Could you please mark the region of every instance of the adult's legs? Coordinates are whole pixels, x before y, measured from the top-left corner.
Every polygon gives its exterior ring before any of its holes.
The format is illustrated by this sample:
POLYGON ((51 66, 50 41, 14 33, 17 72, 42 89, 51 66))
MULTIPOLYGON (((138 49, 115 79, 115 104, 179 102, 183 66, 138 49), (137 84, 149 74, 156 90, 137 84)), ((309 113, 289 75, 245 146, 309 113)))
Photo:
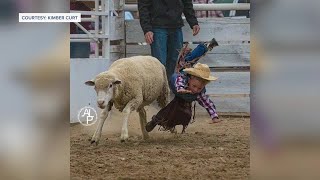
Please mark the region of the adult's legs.
POLYGON ((166 70, 167 68, 167 73, 168 81, 174 72, 176 65, 179 52, 183 45, 183 37, 182 30, 181 28, 178 28, 174 29, 168 29, 168 47, 167 51, 168 51, 167 61, 167 65, 166 70))
POLYGON ((166 68, 167 70, 166 64, 167 66, 166 60, 167 62, 167 42, 168 34, 167 29, 163 28, 154 28, 153 31, 154 34, 153 39, 154 40, 152 44, 151 45, 151 52, 152 56, 158 59, 166 68))

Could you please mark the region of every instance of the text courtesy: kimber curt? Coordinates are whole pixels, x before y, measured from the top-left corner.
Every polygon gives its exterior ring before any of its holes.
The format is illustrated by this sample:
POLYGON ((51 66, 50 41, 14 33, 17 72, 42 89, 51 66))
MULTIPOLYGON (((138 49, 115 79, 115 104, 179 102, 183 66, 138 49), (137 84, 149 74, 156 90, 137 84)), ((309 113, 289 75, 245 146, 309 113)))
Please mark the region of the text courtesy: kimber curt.
POLYGON ((81 14, 79 13, 19 13, 19 22, 81 22, 81 14))

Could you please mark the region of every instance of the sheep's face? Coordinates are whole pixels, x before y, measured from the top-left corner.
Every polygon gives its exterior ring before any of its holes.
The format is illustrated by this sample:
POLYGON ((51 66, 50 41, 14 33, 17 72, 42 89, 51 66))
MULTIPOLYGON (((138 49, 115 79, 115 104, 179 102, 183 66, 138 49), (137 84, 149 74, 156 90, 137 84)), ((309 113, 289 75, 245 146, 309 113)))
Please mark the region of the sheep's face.
POLYGON ((114 88, 116 85, 121 83, 122 82, 113 76, 105 74, 100 74, 94 79, 96 80, 91 80, 84 83, 89 86, 94 86, 94 88, 97 94, 97 104, 99 108, 104 109, 107 105, 112 98, 113 100, 114 94, 114 88))

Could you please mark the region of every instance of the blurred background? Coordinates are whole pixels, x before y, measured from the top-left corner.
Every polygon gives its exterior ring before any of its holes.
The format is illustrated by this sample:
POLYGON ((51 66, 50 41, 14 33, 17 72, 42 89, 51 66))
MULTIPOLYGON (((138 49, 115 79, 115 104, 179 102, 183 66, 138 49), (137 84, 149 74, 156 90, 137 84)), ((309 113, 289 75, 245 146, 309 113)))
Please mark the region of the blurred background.
POLYGON ((279 1, 271 0, 267 1, 259 0, 253 0, 251 4, 251 83, 251 110, 252 114, 251 123, 252 136, 251 145, 251 175, 255 178, 282 179, 319 179, 320 145, 319 141, 320 133, 320 119, 318 113, 320 109, 319 103, 320 95, 320 63, 319 59, 320 55, 319 46, 320 48, 319 23, 320 14, 317 8, 320 4, 320 1, 310 0, 303 1, 293 0, 285 0, 279 1))
POLYGON ((18 13, 38 12, 39 13, 43 12, 60 13, 69 12, 69 2, 65 0, 0 0, 0 37, 1 41, 0 46, 2 57, 1 56, 0 74, 1 90, 0 97, 2 101, 0 108, 1 117, 0 122, 0 179, 69 179, 69 60, 69 23, 18 23, 18 13))

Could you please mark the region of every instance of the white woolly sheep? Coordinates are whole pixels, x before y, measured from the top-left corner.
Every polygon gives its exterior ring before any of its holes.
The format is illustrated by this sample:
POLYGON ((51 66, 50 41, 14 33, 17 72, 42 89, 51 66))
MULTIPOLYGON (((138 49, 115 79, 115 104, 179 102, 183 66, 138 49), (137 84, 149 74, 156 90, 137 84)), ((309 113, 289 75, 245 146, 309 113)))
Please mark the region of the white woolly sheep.
POLYGON ((125 113, 121 134, 121 142, 124 142, 128 137, 127 121, 131 111, 135 111, 139 112, 140 122, 143 138, 144 139, 148 139, 148 134, 145 129, 146 121, 146 114, 144 106, 151 104, 156 99, 161 108, 165 107, 168 101, 169 89, 165 68, 158 59, 150 56, 135 56, 133 57, 120 59, 114 62, 110 67, 108 71, 100 73, 92 80, 85 82, 86 85, 93 86, 97 93, 97 101, 98 105, 102 110, 97 128, 90 142, 98 144, 100 138, 103 125, 107 117, 110 117, 111 109, 113 105, 120 111, 125 113))

